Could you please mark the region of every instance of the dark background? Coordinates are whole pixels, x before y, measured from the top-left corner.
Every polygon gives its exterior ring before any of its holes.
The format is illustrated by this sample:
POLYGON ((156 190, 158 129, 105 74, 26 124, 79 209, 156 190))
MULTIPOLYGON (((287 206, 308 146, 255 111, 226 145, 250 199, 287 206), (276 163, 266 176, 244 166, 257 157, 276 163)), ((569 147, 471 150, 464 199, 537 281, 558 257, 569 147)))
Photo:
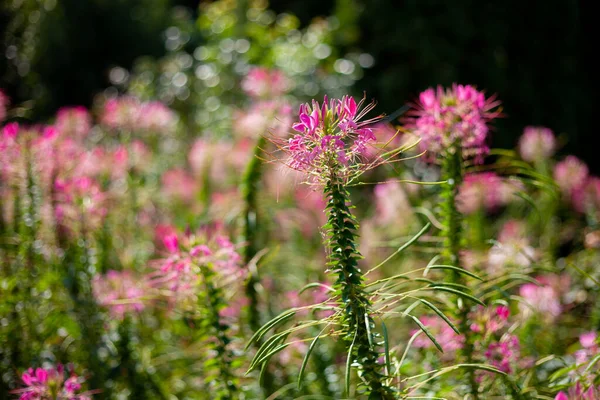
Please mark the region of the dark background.
MULTIPOLYGON (((391 113, 429 86, 454 82, 474 84, 501 99, 507 117, 497 122, 492 144, 497 147, 513 147, 524 126, 534 124, 548 126, 561 136, 563 146, 561 153, 574 153, 589 163, 593 171, 600 172, 600 157, 595 156, 597 127, 593 119, 596 103, 595 54, 600 46, 596 44, 597 29, 590 1, 506 0, 502 2, 486 2, 471 0, 454 0, 450 2, 426 0, 273 0, 270 7, 278 12, 293 12, 305 23, 317 16, 336 15, 342 25, 335 40, 347 51, 358 49, 371 53, 377 62, 357 84, 356 93, 367 92, 368 96, 377 99, 381 112, 391 113)), ((18 103, 35 97, 32 119, 45 119, 62 105, 79 104, 89 105, 93 95, 108 85, 106 70, 115 65, 128 67, 141 55, 159 56, 164 53, 162 32, 169 24, 173 6, 187 6, 197 15, 197 2, 187 0, 57 0, 56 9, 31 33, 31 14, 39 6, 37 0, 29 0, 15 13, 7 4, 0 16, 1 54, 5 57, 0 65, 0 83, 18 103), (20 77, 13 59, 7 59, 12 45, 33 55, 27 62, 28 73, 20 77)))

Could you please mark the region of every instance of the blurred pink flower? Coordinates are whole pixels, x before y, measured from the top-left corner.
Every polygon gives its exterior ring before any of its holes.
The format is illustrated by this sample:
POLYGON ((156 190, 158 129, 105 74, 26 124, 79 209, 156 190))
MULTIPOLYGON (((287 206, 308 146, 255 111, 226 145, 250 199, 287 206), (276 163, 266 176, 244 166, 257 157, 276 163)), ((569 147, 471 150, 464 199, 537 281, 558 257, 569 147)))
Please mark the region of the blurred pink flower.
POLYGON ((503 206, 507 205, 511 201, 517 197, 513 195, 521 189, 520 185, 513 181, 505 179, 492 172, 483 172, 485 173, 470 174, 466 175, 462 184, 459 189, 458 195, 456 199, 457 207, 460 212, 464 214, 471 214, 479 210, 484 210, 492 212, 503 206))
POLYGON ((75 107, 63 107, 58 111, 55 123, 55 127, 62 138, 72 138, 80 140, 84 138, 90 131, 92 123, 90 114, 86 108, 81 106, 75 107))
POLYGON ((485 307, 479 306, 476 311, 472 312, 469 317, 472 322, 470 326, 471 331, 481 334, 486 337, 495 333, 506 326, 510 313, 509 308, 503 305, 495 306, 485 307))
POLYGON ((0 90, 0 123, 4 121, 6 118, 7 114, 7 110, 10 103, 10 101, 9 97, 5 94, 3 90, 0 90))
POLYGON ((141 312, 145 307, 144 301, 148 294, 148 288, 146 283, 143 279, 136 277, 129 271, 116 271, 112 270, 103 275, 96 275, 92 281, 92 287, 94 296, 98 304, 108 309, 113 317, 122 320, 125 316, 134 312, 141 312))
POLYGON ((246 110, 238 110, 234 113, 233 132, 237 137, 246 137, 255 139, 261 136, 285 136, 289 131, 292 124, 292 110, 289 104, 272 101, 262 101, 252 104, 250 108, 246 110))
POLYGON ((164 104, 156 101, 148 102, 142 102, 137 98, 129 96, 108 99, 105 103, 100 118, 101 123, 109 128, 133 132, 139 132, 165 134, 172 133, 176 126, 177 122, 177 115, 164 104))
POLYGON ((526 304, 520 304, 520 308, 524 316, 527 317, 531 315, 532 311, 540 315, 540 317, 550 322, 554 321, 563 312, 563 307, 561 304, 561 298, 563 291, 569 288, 568 277, 556 276, 554 275, 538 276, 536 279, 540 285, 529 283, 521 286, 519 290, 519 294, 523 299, 526 304))
POLYGON ((282 71, 274 69, 272 70, 262 67, 253 67, 242 81, 241 86, 243 91, 250 96, 254 97, 269 98, 274 98, 283 95, 289 90, 291 83, 285 76, 282 71))
POLYGON ((514 373, 514 366, 520 358, 520 346, 518 337, 513 335, 504 335, 499 342, 491 342, 484 354, 489 364, 508 374, 514 373))
POLYGON ((387 182, 385 183, 377 184, 374 189, 374 195, 376 211, 375 219, 378 224, 384 225, 397 224, 401 221, 411 217, 412 215, 412 207, 408 199, 406 192, 401 184, 397 182, 387 182))
POLYGON ((523 135, 520 137, 518 146, 519 152, 524 161, 537 162, 548 159, 556 152, 556 140, 553 132, 549 128, 533 126, 529 126, 524 129, 523 135))
POLYGON ((161 179, 163 192, 168 198, 183 202, 188 204, 193 202, 198 191, 198 184, 192 175, 182 168, 176 168, 165 172, 161 179))
POLYGON ((489 150, 486 142, 489 129, 487 123, 499 116, 499 112, 493 111, 500 103, 492 98, 486 99, 484 93, 469 85, 454 84, 451 88, 444 89, 441 85, 436 89, 430 88, 421 93, 415 109, 410 112, 407 124, 421 140, 419 145, 421 149, 430 152, 429 158, 432 159, 436 156, 458 145, 462 150, 463 157, 468 158, 473 157, 476 162, 481 162, 489 150))
POLYGON ((530 245, 530 241, 526 234, 526 226, 522 221, 514 220, 509 220, 503 226, 498 236, 498 240, 488 252, 487 264, 489 273, 496 276, 505 272, 507 267, 511 266, 522 268, 530 266, 537 257, 535 249, 530 245))
POLYGON ((147 277, 149 284, 160 292, 170 305, 194 306, 198 290, 197 286, 201 280, 201 276, 199 268, 202 265, 211 265, 219 278, 220 285, 225 286, 235 282, 239 282, 245 272, 242 266, 242 259, 233 243, 217 229, 207 227, 194 234, 178 235, 169 228, 163 226, 158 232, 163 243, 163 247, 167 252, 164 258, 151 261, 150 265, 155 269, 147 277))
POLYGON ((557 164, 554 169, 554 179, 565 196, 570 199, 574 192, 581 189, 587 182, 589 170, 586 164, 574 156, 569 156, 557 164))
POLYGON ((106 194, 102 192, 99 184, 92 178, 83 176, 56 180, 54 186, 56 193, 56 197, 57 205, 55 211, 58 222, 64 226, 70 226, 74 224, 82 224, 79 228, 88 231, 93 230, 99 227, 107 213, 106 202, 106 194))
MULTIPOLYGON (((452 358, 454 352, 462 348, 464 344, 464 336, 458 334, 442 319, 436 316, 424 316, 419 319, 436 339, 444 351, 444 357, 452 358)), ((430 339, 422 333, 414 340, 413 345, 417 348, 431 348, 435 346, 430 339)), ((413 330, 410 334, 414 334, 420 330, 413 330)))
POLYGON ((584 389, 584 388, 579 381, 575 385, 569 388, 566 394, 563 390, 556 395, 555 400, 600 400, 600 387, 589 386, 588 389, 584 389))
POLYGON ((578 212, 585 213, 589 213, 592 215, 595 213, 600 213, 600 178, 594 176, 587 179, 587 181, 585 185, 572 191, 572 197, 573 205, 578 212))

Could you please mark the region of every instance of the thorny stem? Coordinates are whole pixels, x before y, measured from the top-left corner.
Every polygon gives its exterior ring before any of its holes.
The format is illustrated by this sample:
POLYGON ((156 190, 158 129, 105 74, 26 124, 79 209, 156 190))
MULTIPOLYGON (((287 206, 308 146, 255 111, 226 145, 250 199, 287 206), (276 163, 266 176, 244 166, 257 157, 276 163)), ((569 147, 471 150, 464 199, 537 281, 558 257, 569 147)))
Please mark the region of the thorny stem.
POLYGON ((227 336, 228 328, 221 320, 220 311, 225 307, 222 290, 213 283, 215 274, 209 265, 201 265, 200 267, 203 277, 206 293, 205 299, 207 303, 208 311, 205 322, 207 324, 207 328, 213 331, 215 341, 214 345, 214 349, 217 354, 214 359, 218 366, 219 370, 218 382, 221 382, 221 386, 213 395, 215 399, 224 400, 233 400, 238 398, 238 388, 235 381, 235 377, 232 372, 232 365, 233 356, 229 348, 230 338, 227 336))
MULTIPOLYGON (((456 197, 464 176, 462 164, 462 154, 459 146, 452 146, 443 159, 442 172, 447 181, 442 193, 442 214, 443 224, 442 235, 444 239, 442 254, 446 262, 457 267, 462 268, 460 254, 463 233, 462 216, 456 207, 456 197)), ((468 319, 469 307, 460 301, 457 305, 456 315, 459 320, 459 330, 465 339, 462 354, 468 364, 473 364, 474 345, 472 341, 468 319)), ((479 399, 478 392, 478 386, 473 369, 467 369, 469 392, 475 400, 479 399)), ((463 276, 454 270, 451 276, 451 283, 465 284, 463 276)))
POLYGON ((358 266, 358 260, 362 257, 357 247, 357 223, 350 209, 349 194, 333 172, 324 189, 324 193, 327 200, 328 221, 325 227, 328 234, 327 242, 329 249, 329 269, 338 274, 338 278, 334 286, 336 290, 341 296, 343 311, 340 322, 344 330, 342 337, 348 349, 351 349, 352 365, 357 367, 365 395, 369 394, 369 399, 395 399, 394 391, 384 383, 386 376, 380 372, 381 368, 377 361, 380 356, 375 343, 378 335, 373 332, 375 325, 372 316, 371 303, 364 290, 364 277, 358 266))

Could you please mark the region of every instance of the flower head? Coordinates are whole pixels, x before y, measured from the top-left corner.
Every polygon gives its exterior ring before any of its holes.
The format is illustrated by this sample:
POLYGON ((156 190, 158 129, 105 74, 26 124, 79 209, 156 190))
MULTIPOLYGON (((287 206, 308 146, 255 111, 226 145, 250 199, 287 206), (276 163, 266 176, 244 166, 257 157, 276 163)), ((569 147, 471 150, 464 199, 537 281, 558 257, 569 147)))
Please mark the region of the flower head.
POLYGON ((161 229, 159 233, 166 253, 165 257, 154 261, 150 264, 156 269, 148 275, 150 285, 165 294, 169 303, 184 306, 195 301, 198 291, 197 286, 201 281, 202 277, 200 267, 204 265, 210 265, 219 278, 220 285, 224 286, 239 279, 245 271, 241 266, 242 258, 238 253, 234 244, 225 236, 211 228, 206 228, 195 234, 178 235, 172 229, 161 229))
POLYGON ((518 148, 521 156, 525 161, 534 162, 538 162, 549 158, 556 152, 556 140, 553 132, 549 128, 533 126, 529 126, 525 128, 523 133, 519 140, 518 148))
POLYGON ((86 136, 89 132, 91 128, 91 117, 87 109, 81 106, 76 107, 65 107, 60 109, 57 114, 55 126, 60 135, 64 137, 80 139, 86 136))
POLYGON ((4 121, 6 119, 8 106, 10 101, 9 102, 9 98, 1 89, 0 92, 0 122, 4 121))
POLYGON ((450 88, 445 89, 439 85, 437 89, 429 88, 420 94, 416 109, 409 114, 408 126, 421 138, 420 147, 434 155, 439 155, 447 151, 455 151, 458 146, 461 150, 464 157, 474 157, 476 162, 480 162, 489 149, 486 143, 489 130, 488 123, 493 119, 499 116, 499 112, 494 110, 500 103, 492 98, 486 99, 483 92, 476 90, 473 86, 455 84, 450 88))
POLYGON ((300 106, 297 122, 292 127, 298 133, 288 140, 287 144, 282 148, 290 155, 287 161, 288 166, 296 170, 310 174, 316 180, 327 179, 332 172, 347 178, 354 176, 365 170, 373 167, 373 165, 364 163, 367 153, 367 147, 377 141, 372 129, 368 125, 374 122, 377 118, 365 121, 360 121, 375 105, 370 104, 360 111, 364 99, 358 103, 350 96, 345 96, 341 99, 327 99, 321 104, 313 100, 312 105, 307 103, 300 106))
POLYGON ((483 172, 485 173, 470 174, 466 175, 463 182, 460 186, 458 195, 456 199, 459 211, 464 214, 472 214, 479 210, 494 211, 510 202, 514 198, 514 193, 519 190, 519 186, 510 180, 504 179, 498 175, 492 172, 483 172))
POLYGON ((115 271, 111 270, 105 275, 97 275, 92 281, 92 287, 94 296, 99 304, 109 309, 112 316, 121 320, 129 313, 142 311, 145 307, 143 299, 147 292, 147 288, 144 281, 132 275, 131 271, 115 271))
POLYGON ((554 169, 554 179, 565 196, 569 198, 574 194, 574 192, 582 188, 586 183, 588 178, 589 170, 586 164, 575 156, 569 156, 557 164, 554 169))
POLYGON ((253 67, 248 73, 241 83, 242 90, 250 96, 254 97, 269 98, 273 98, 285 94, 291 86, 289 81, 280 70, 272 70, 262 67, 253 67))
POLYGON ((63 365, 59 364, 55 367, 49 368, 30 368, 22 374, 22 380, 26 387, 14 392, 20 394, 19 400, 91 400, 90 394, 85 393, 80 393, 81 388, 81 384, 84 380, 71 371, 69 377, 65 380, 65 371, 63 365))

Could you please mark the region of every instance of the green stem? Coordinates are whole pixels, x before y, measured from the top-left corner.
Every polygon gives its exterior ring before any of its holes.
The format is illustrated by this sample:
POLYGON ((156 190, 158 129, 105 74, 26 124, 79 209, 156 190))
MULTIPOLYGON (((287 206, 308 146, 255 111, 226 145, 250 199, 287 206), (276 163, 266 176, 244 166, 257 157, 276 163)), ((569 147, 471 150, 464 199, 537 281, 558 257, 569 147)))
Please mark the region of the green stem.
POLYGON ((239 391, 236 382, 236 378, 232 371, 232 364, 234 356, 229 348, 231 340, 228 336, 229 327, 221 321, 220 311, 225 307, 222 290, 214 284, 215 273, 209 265, 202 265, 200 268, 202 273, 206 291, 206 295, 205 299, 207 303, 208 313, 204 322, 207 329, 210 335, 214 335, 215 340, 214 349, 217 353, 214 359, 209 360, 209 363, 217 362, 218 370, 218 380, 221 384, 219 389, 214 393, 212 398, 219 400, 230 400, 237 399, 239 391))
MULTIPOLYGON (((442 213, 443 225, 442 234, 444 241, 442 254, 446 263, 462 268, 460 254, 463 236, 463 217, 456 207, 456 199, 459 188, 462 183, 464 175, 462 163, 462 154, 458 146, 454 146, 451 150, 447 152, 442 165, 442 175, 448 181, 442 192, 442 213)), ((459 329, 465 340, 461 353, 467 363, 474 363, 473 357, 474 347, 468 319, 469 307, 459 300, 455 316, 459 319, 459 329)), ((479 389, 473 369, 467 369, 467 376, 469 392, 475 400, 479 399, 478 393, 479 389)), ((454 270, 451 276, 451 283, 465 284, 463 276, 454 270)))
MULTIPOLYGON (((263 167, 261 156, 267 143, 266 137, 261 136, 257 141, 251 158, 244 173, 241 186, 241 190, 245 206, 243 214, 243 240, 245 244, 243 255, 244 261, 244 265, 249 268, 249 274, 246 281, 244 290, 248 301, 248 305, 246 309, 248 325, 252 333, 256 332, 261 326, 260 313, 260 303, 258 287, 260 283, 260 277, 255 265, 252 262, 260 248, 259 228, 258 197, 259 189, 262 177, 263 167)), ((273 393, 277 388, 274 384, 274 379, 267 366, 261 384, 263 390, 266 395, 273 393)), ((256 343, 258 349, 262 344, 262 339, 256 343)))
POLYGON ((336 290, 341 296, 343 312, 340 323, 344 330, 343 339, 351 354, 352 364, 358 366, 362 389, 365 395, 369 394, 369 399, 395 399, 393 390, 384 383, 386 376, 380 372, 381 368, 377 361, 381 354, 375 344, 377 340, 374 330, 375 325, 372 316, 371 303, 364 289, 364 277, 358 266, 358 260, 363 258, 357 248, 357 223, 350 209, 349 193, 333 173, 323 191, 327 200, 328 221, 326 227, 328 231, 329 261, 330 269, 337 274, 338 278, 334 286, 336 290))

